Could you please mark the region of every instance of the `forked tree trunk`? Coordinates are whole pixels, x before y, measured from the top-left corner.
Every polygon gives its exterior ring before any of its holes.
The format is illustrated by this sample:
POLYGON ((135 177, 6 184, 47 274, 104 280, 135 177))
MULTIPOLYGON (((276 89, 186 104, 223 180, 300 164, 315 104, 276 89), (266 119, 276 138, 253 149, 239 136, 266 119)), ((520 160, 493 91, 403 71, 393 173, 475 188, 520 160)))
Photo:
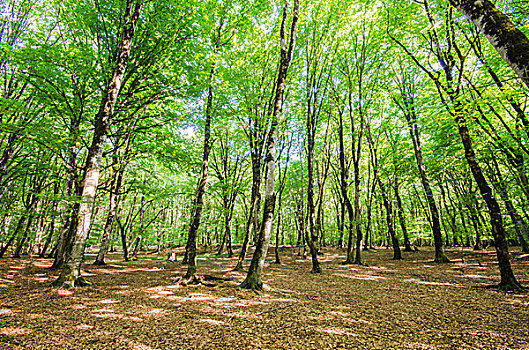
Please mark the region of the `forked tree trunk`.
POLYGON ((288 1, 285 0, 281 28, 281 57, 277 81, 273 116, 271 127, 268 138, 265 161, 266 165, 265 192, 265 200, 262 221, 256 247, 249 270, 245 279, 240 287, 255 290, 262 290, 262 272, 270 240, 275 206, 275 176, 276 154, 277 128, 283 104, 286 77, 292 58, 295 42, 300 0, 294 0, 294 5, 290 33, 290 40, 288 50, 286 44, 286 35, 285 30, 287 18, 288 5, 288 1))
POLYGON ((63 265, 60 276, 52 285, 59 287, 69 287, 90 285, 81 275, 81 265, 84 259, 85 246, 88 236, 93 209, 93 205, 100 176, 100 166, 104 147, 109 130, 114 108, 122 85, 122 81, 129 62, 129 58, 136 25, 144 2, 137 2, 133 8, 133 0, 128 0, 126 5, 123 23, 121 45, 114 69, 95 121, 95 129, 91 145, 86 160, 81 200, 77 217, 77 226, 73 244, 67 259, 63 265))

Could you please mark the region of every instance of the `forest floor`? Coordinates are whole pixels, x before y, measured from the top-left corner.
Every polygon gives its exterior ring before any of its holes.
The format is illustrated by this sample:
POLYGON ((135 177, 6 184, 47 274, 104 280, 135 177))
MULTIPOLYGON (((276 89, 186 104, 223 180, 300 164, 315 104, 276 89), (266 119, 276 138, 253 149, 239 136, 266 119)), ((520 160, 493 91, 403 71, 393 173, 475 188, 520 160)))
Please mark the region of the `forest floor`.
MULTIPOLYGON (((486 287, 499 282, 494 250, 476 252, 468 249, 448 249, 448 255, 452 263, 439 265, 432 262, 433 250, 423 247, 420 252, 404 253, 405 260, 394 261, 390 250, 371 250, 365 253, 366 266, 340 265, 344 258, 344 251, 327 248, 320 257, 324 273, 312 276, 310 258, 297 257, 297 250, 286 248, 281 251, 282 265, 273 264, 273 247, 262 278, 268 288, 260 294, 236 288, 246 274, 232 271, 236 258, 217 257, 213 253, 200 255, 198 268, 199 274, 223 277, 224 281, 211 281, 204 284, 183 286, 176 281, 185 271, 185 266, 166 260, 166 255, 145 255, 135 262, 123 262, 119 255, 112 254, 106 266, 98 267, 86 264, 82 273, 94 286, 67 290, 50 288, 57 273, 48 271, 51 261, 44 259, 5 259, 0 261, 0 349, 291 349, 529 349, 529 294, 504 293, 486 287)), ((513 255, 514 270, 521 283, 529 288, 529 257, 516 251, 513 255)))

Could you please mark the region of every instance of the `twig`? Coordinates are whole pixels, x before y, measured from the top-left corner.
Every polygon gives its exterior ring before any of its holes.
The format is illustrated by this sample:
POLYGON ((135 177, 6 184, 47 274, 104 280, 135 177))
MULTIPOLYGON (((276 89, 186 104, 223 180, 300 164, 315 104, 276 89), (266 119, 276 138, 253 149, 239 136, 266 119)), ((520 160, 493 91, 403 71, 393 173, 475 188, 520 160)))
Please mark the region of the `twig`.
POLYGON ((271 312, 276 311, 278 310, 287 308, 296 304, 298 304, 294 302, 294 303, 287 304, 287 305, 274 308, 257 313, 256 315, 260 315, 262 314, 271 312))

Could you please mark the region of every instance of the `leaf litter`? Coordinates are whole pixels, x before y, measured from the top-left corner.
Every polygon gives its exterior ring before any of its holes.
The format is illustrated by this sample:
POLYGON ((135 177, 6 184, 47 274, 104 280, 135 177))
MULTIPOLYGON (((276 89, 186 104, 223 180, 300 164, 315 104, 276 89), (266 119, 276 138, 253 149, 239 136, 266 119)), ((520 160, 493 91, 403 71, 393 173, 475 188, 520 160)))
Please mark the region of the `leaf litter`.
MULTIPOLYGON (((435 265, 432 261, 433 251, 427 248, 404 255, 405 260, 394 261, 390 250, 379 249, 365 252, 366 266, 342 265, 345 253, 341 250, 324 248, 321 259, 323 274, 310 274, 310 259, 298 256, 295 248, 282 251, 280 266, 273 263, 273 255, 267 262, 264 272, 265 291, 258 293, 237 288, 245 276, 244 272, 233 271, 237 258, 207 256, 198 263, 199 283, 183 285, 179 282, 187 267, 146 254, 133 262, 122 262, 119 255, 111 254, 107 265, 101 267, 85 264, 82 273, 95 285, 87 288, 54 289, 49 286, 58 273, 47 270, 52 261, 44 259, 3 259, 0 263, 0 349, 258 349, 529 349, 529 295, 498 292, 486 287, 499 283, 494 251, 447 250, 452 263, 435 265)), ((529 261, 519 253, 513 253, 513 266, 521 283, 527 287, 529 283, 529 261)))

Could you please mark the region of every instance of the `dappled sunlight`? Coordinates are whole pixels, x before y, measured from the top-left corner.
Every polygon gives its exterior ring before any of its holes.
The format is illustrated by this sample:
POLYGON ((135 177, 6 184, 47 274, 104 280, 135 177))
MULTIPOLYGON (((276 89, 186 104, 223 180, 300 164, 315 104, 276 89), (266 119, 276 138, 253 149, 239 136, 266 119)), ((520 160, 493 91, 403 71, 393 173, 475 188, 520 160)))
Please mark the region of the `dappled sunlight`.
POLYGON ((28 279, 30 279, 39 282, 46 282, 50 280, 51 278, 46 275, 47 274, 41 273, 43 274, 33 274, 33 276, 28 279))
POLYGON ((172 313, 171 312, 171 311, 163 309, 157 308, 146 308, 146 310, 142 311, 142 316, 149 317, 153 317, 166 316, 172 313))
POLYGON ((408 342, 404 344, 409 347, 414 349, 427 350, 434 350, 441 349, 441 347, 420 343, 419 343, 408 342))
POLYGON ((365 275, 361 274, 357 275, 335 274, 333 274, 333 275, 345 278, 359 280, 369 280, 376 281, 383 280, 387 279, 387 277, 372 275, 365 275))
POLYGON ((31 329, 21 328, 7 327, 3 327, 5 328, 0 328, 0 334, 2 335, 9 336, 29 335, 32 331, 31 329))
POLYGON ((342 320, 352 323, 358 323, 362 324, 373 325, 374 323, 370 321, 362 319, 345 318, 342 320))
POLYGON ((356 333, 354 333, 344 329, 340 328, 320 327, 314 327, 315 330, 321 332, 330 334, 334 335, 349 336, 353 336, 355 337, 360 336, 356 333))
POLYGON ((53 290, 52 289, 52 294, 54 291, 57 295, 66 296, 73 295, 75 291, 71 290, 60 288, 61 289, 53 290))
POLYGON ((70 308, 76 310, 81 310, 87 308, 86 305, 82 304, 73 304, 75 305, 71 305, 70 308))
POLYGON ((35 260, 37 261, 33 261, 32 264, 34 267, 41 268, 48 268, 52 265, 51 264, 49 261, 45 260, 35 260))
POLYGON ((462 286, 458 284, 456 284, 445 282, 441 282, 423 281, 417 281, 414 283, 425 285, 445 286, 449 286, 461 288, 462 286))
POLYGON ((512 305, 516 305, 529 306, 529 300, 525 300, 514 299, 510 299, 512 300, 507 300, 507 303, 512 305))
POLYGON ((282 266, 271 264, 265 275, 264 291, 259 293, 236 288, 246 273, 230 271, 236 259, 222 261, 221 265, 209 264, 199 265, 199 276, 204 276, 204 284, 186 286, 176 281, 183 269, 163 269, 157 261, 97 269, 87 265, 86 270, 94 275, 90 280, 95 285, 90 288, 52 289, 48 283, 34 283, 41 278, 55 279, 56 272, 44 272, 29 264, 26 270, 10 270, 14 275, 7 284, 15 297, 21 290, 32 305, 20 305, 18 297, 1 309, 0 314, 11 328, 11 339, 22 344, 37 344, 39 339, 52 339, 62 344, 73 339, 81 348, 108 348, 113 341, 116 349, 144 349, 182 348, 187 336, 191 347, 223 348, 223 344, 236 348, 276 348, 278 343, 287 348, 303 348, 303 344, 310 348, 355 348, 368 345, 370 341, 387 348, 432 349, 465 348, 465 344, 476 344, 486 348, 493 343, 506 344, 506 348, 524 348, 523 327, 513 323, 528 314, 529 296, 499 293, 473 287, 496 277, 496 265, 478 263, 472 252, 461 262, 450 256, 453 263, 441 265, 431 263, 429 251, 417 253, 414 257, 425 262, 416 265, 410 260, 393 263, 388 255, 367 252, 365 258, 369 266, 341 265, 343 256, 322 265, 323 274, 314 276, 308 270, 309 259, 296 263, 294 258, 284 254, 282 266), (515 310, 520 317, 505 317, 507 309, 515 310), (500 317, 504 320, 500 325, 491 322, 500 317), (498 336, 487 332, 497 328, 498 336), (458 327, 462 321, 465 328, 458 327), (439 323, 440 312, 443 322, 439 323))
POLYGON ((155 349, 147 345, 140 343, 136 342, 132 342, 130 343, 129 344, 129 349, 132 350, 153 350, 155 349))
POLYGON ((197 321, 211 325, 218 326, 222 326, 227 324, 226 322, 217 320, 209 319, 200 319, 197 321))
POLYGON ((292 299, 278 298, 273 298, 272 296, 268 295, 264 295, 259 299, 264 303, 283 302, 290 302, 294 301, 292 299))
POLYGON ((86 277, 92 277, 97 275, 94 273, 89 272, 82 270, 81 271, 81 276, 86 277))
POLYGON ((9 309, 0 309, 0 316, 8 316, 14 314, 14 311, 13 311, 9 309))
POLYGON ((99 303, 104 304, 112 304, 119 303, 120 301, 112 299, 107 299, 99 301, 99 303))
POLYGON ((114 311, 114 309, 109 308, 107 309, 94 309, 93 312, 100 313, 113 313, 114 311))
POLYGON ((77 325, 73 327, 74 329, 81 330, 90 330, 94 328, 95 327, 90 325, 84 324, 79 324, 81 325, 77 325))
POLYGON ((476 279, 490 279, 490 277, 486 276, 479 275, 467 274, 461 277, 467 278, 476 279))

